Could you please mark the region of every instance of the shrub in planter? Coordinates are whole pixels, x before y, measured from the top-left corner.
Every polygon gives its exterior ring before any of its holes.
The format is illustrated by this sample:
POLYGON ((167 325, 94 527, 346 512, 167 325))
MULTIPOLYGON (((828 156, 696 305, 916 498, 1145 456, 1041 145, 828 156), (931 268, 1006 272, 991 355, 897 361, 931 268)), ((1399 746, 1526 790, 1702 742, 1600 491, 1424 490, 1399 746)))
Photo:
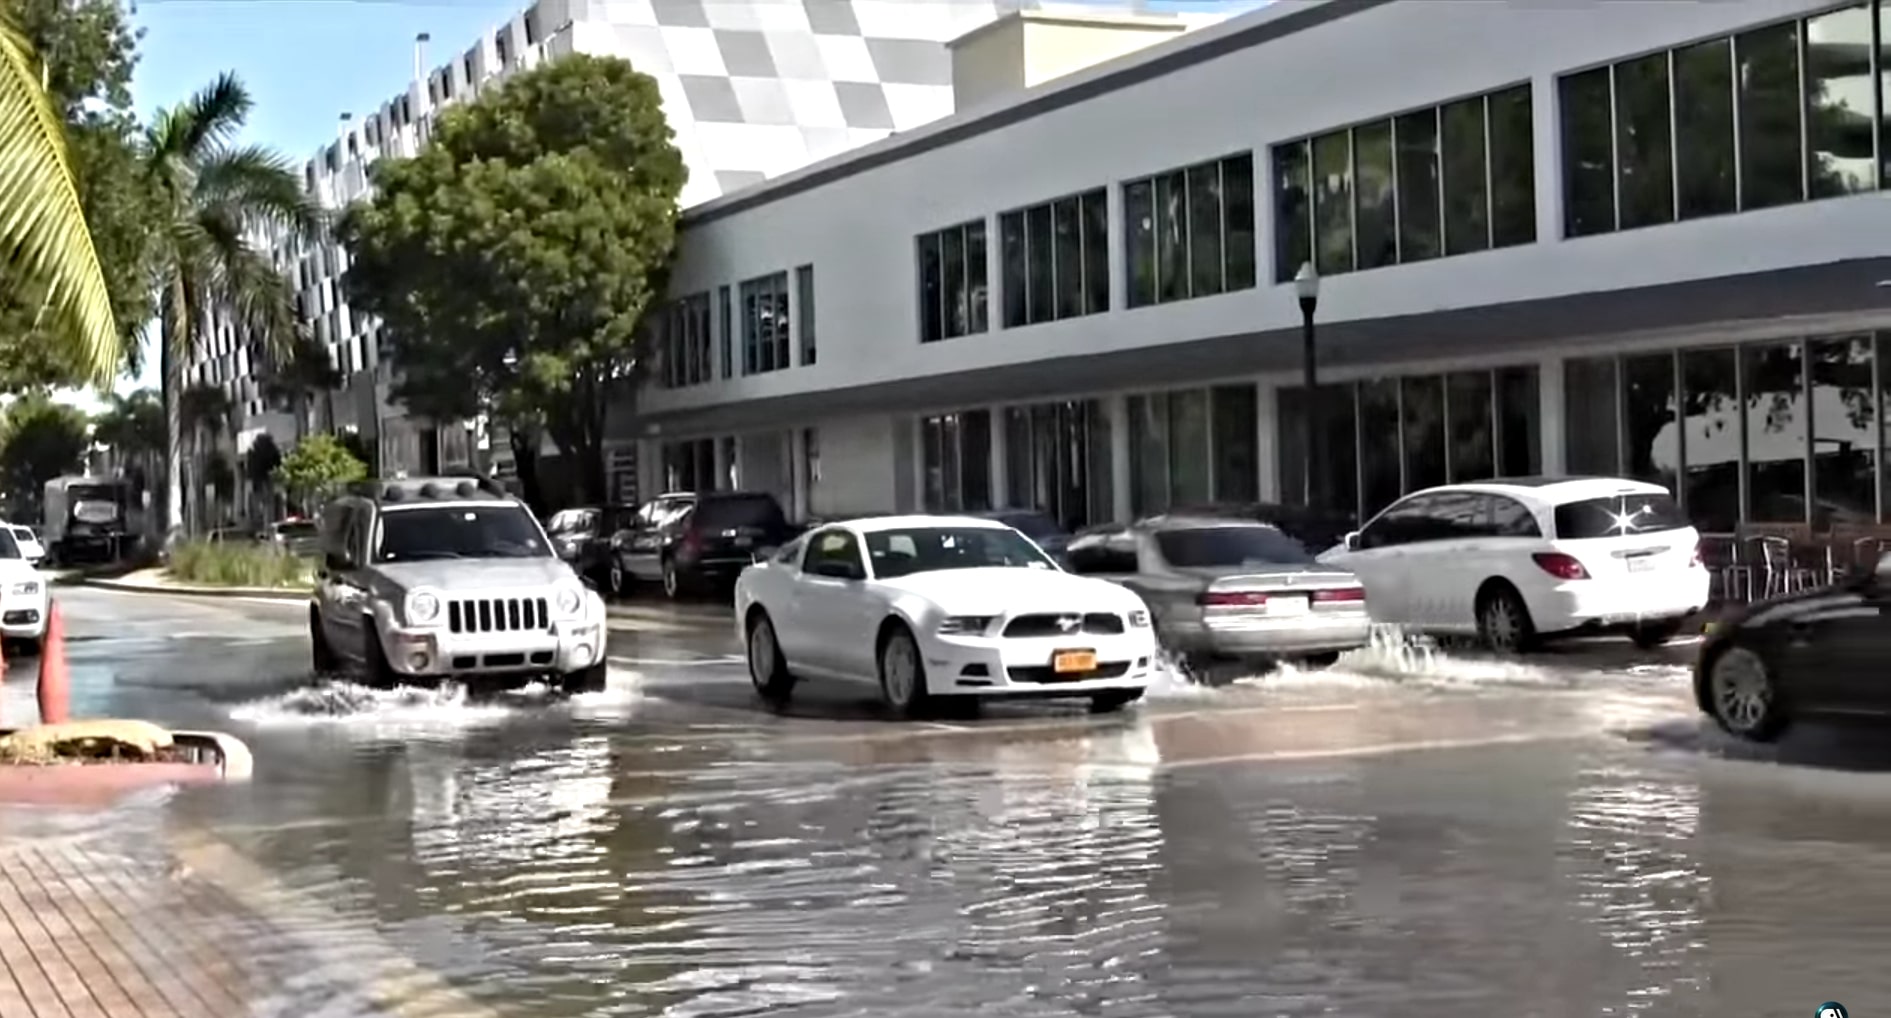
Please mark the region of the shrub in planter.
POLYGON ((268 587, 291 587, 307 585, 311 572, 309 561, 289 554, 273 546, 260 543, 206 542, 194 541, 181 544, 172 550, 169 574, 180 582, 213 586, 268 587))

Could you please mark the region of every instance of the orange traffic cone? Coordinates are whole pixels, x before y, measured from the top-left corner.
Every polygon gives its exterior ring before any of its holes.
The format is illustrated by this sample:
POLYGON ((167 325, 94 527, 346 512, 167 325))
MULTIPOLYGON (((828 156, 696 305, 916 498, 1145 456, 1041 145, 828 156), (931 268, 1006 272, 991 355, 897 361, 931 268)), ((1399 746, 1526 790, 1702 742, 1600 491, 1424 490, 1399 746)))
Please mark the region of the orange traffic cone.
POLYGON ((49 607, 50 613, 40 656, 37 690, 40 724, 56 724, 68 721, 70 713, 70 684, 65 655, 62 616, 55 601, 49 607))

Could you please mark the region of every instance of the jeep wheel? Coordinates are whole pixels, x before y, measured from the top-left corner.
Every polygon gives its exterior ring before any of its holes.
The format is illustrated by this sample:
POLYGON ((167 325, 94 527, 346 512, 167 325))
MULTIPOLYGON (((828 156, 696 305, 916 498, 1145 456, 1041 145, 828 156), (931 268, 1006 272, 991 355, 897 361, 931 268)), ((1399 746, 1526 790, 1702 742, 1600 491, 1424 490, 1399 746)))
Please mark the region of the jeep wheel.
POLYGON ((318 610, 311 608, 309 615, 309 620, 312 672, 318 676, 333 673, 337 668, 337 659, 327 639, 318 610))
POLYGON ((568 696, 601 693, 607 688, 608 676, 608 662, 601 658, 597 663, 588 667, 565 673, 561 678, 560 685, 563 693, 568 696))
POLYGON ((363 683, 373 689, 391 689, 401 684, 401 679, 388 662, 381 641, 379 631, 372 617, 368 615, 362 619, 364 648, 363 661, 363 683))

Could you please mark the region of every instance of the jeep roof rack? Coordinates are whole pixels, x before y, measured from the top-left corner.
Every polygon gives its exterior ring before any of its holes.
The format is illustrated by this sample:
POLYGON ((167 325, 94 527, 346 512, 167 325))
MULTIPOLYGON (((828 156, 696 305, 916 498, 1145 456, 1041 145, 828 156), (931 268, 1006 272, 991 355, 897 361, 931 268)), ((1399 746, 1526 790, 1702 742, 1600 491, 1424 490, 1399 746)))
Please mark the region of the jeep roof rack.
POLYGON ((379 502, 475 500, 510 499, 509 495, 497 481, 487 478, 463 477, 425 477, 358 481, 349 486, 349 494, 379 502))

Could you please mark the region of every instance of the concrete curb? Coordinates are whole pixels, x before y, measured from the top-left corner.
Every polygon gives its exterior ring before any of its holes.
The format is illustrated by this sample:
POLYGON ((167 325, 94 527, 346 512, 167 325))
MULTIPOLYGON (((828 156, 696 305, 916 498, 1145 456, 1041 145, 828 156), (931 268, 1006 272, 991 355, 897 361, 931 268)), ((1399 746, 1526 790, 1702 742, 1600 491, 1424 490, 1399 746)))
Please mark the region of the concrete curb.
POLYGON ((194 585, 161 585, 104 578, 90 578, 78 581, 81 585, 125 593, 216 598, 235 598, 272 600, 293 603, 305 601, 311 593, 306 589, 240 587, 214 587, 194 585))

